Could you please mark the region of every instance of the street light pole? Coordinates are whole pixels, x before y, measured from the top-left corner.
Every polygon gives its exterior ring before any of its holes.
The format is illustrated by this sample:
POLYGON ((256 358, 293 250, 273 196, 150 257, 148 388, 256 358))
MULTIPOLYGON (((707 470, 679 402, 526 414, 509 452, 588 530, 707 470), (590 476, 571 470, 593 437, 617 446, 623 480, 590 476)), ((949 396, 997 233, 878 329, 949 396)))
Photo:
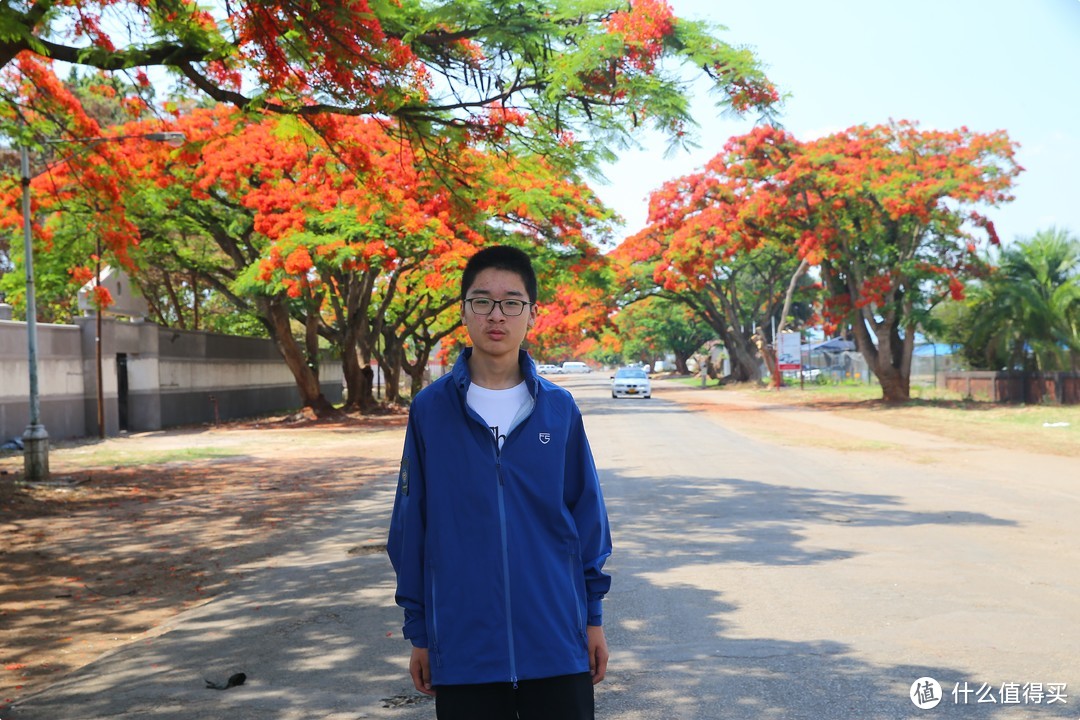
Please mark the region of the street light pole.
POLYGON ((24 222, 24 261, 26 281, 26 322, 27 326, 30 393, 29 404, 29 423, 23 435, 24 449, 24 481, 31 483, 49 479, 49 459, 48 434, 40 419, 40 399, 38 382, 36 305, 32 250, 29 153, 26 145, 20 145, 20 156, 23 218, 24 222))
POLYGON ((105 429, 103 379, 102 340, 102 309, 100 301, 101 265, 101 244, 100 235, 96 239, 96 254, 94 298, 96 302, 95 313, 95 340, 97 420, 98 432, 99 439, 105 439, 106 433, 105 429))

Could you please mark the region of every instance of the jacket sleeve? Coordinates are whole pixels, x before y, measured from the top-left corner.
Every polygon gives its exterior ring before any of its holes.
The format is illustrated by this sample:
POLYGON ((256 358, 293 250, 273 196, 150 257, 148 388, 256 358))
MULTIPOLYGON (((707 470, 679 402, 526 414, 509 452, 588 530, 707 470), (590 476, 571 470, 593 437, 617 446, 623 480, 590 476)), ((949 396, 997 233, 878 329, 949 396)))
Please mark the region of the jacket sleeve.
POLYGON ((397 483, 396 494, 386 549, 397 576, 396 603, 404 609, 403 635, 416 647, 428 647, 425 602, 425 540, 426 518, 425 503, 426 489, 422 443, 413 415, 410 415, 397 483))
POLYGON ((593 456, 585 432, 581 415, 575 406, 571 421, 571 429, 567 445, 565 499, 573 517, 578 532, 587 598, 587 625, 602 626, 602 600, 610 588, 611 577, 603 572, 603 567, 612 550, 612 546, 607 513, 593 456))

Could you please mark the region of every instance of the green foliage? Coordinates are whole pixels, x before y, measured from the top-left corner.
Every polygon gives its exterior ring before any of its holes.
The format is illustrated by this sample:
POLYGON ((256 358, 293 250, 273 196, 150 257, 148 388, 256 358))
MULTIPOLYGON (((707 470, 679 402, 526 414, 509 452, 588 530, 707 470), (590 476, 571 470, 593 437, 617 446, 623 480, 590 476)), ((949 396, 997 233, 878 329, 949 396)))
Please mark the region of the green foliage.
POLYGON ((1063 230, 1048 229, 1002 250, 995 270, 988 277, 970 285, 968 296, 951 327, 952 336, 964 346, 966 356, 975 366, 993 369, 1023 369, 1040 371, 1077 370, 1080 366, 1080 239, 1063 230))
POLYGON ((669 299, 654 296, 622 308, 614 318, 615 333, 622 340, 622 361, 653 360, 670 352, 684 361, 698 351, 706 342, 715 339, 715 334, 710 326, 695 315, 685 304, 669 299))
MULTIPOLYGON (((39 322, 54 323, 69 323, 80 314, 76 297, 79 285, 71 281, 69 257, 88 257, 93 251, 93 240, 84 235, 72 235, 56 237, 48 251, 40 241, 34 245, 35 301, 39 322)), ((0 275, 0 291, 14 308, 17 319, 25 319, 26 301, 26 287, 24 272, 9 272, 0 275)), ((11 244, 10 259, 20 270, 24 267, 24 248, 22 241, 11 244)))

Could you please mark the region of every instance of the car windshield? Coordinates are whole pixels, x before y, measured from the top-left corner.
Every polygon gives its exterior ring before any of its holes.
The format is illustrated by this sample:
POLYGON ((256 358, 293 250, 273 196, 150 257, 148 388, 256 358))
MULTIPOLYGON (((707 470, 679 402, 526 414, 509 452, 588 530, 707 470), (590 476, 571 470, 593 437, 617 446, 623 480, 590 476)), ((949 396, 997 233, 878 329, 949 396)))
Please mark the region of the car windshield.
POLYGON ((641 369, 631 368, 622 368, 617 370, 615 376, 617 378, 626 378, 643 379, 647 377, 647 375, 645 371, 641 369))

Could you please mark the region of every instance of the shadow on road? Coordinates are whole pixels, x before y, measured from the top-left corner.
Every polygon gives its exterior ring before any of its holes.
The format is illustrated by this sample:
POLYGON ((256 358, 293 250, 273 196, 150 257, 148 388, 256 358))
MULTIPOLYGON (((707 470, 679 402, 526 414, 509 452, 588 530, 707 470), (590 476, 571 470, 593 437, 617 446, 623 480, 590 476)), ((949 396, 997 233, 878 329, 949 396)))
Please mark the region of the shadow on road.
MULTIPOLYGON (((898 498, 887 494, 848 493, 758 482, 736 477, 652 477, 608 471, 603 476, 617 549, 610 566, 616 582, 604 610, 613 668, 599 695, 599 717, 622 720, 775 718, 789 720, 913 718, 921 712, 908 696, 912 683, 922 677, 935 678, 941 685, 942 702, 932 711, 934 717, 1053 718, 1072 716, 1063 704, 1026 704, 1018 686, 1017 704, 1002 704, 1002 681, 1049 683, 1063 678, 972 678, 972 669, 939 665, 881 664, 865 661, 851 643, 823 632, 821 639, 798 642, 787 639, 789 619, 777 611, 770 621, 778 632, 750 637, 730 620, 740 609, 724 582, 753 583, 759 568, 813 568, 856 558, 853 550, 822 548, 807 542, 809 524, 834 523, 849 527, 906 527, 934 524, 1012 526, 1011 521, 957 509, 926 513, 906 511, 898 498), (983 690, 984 703, 977 700, 982 683, 997 683, 983 690)), ((889 623, 885 609, 869 605, 862 612, 889 623)))

